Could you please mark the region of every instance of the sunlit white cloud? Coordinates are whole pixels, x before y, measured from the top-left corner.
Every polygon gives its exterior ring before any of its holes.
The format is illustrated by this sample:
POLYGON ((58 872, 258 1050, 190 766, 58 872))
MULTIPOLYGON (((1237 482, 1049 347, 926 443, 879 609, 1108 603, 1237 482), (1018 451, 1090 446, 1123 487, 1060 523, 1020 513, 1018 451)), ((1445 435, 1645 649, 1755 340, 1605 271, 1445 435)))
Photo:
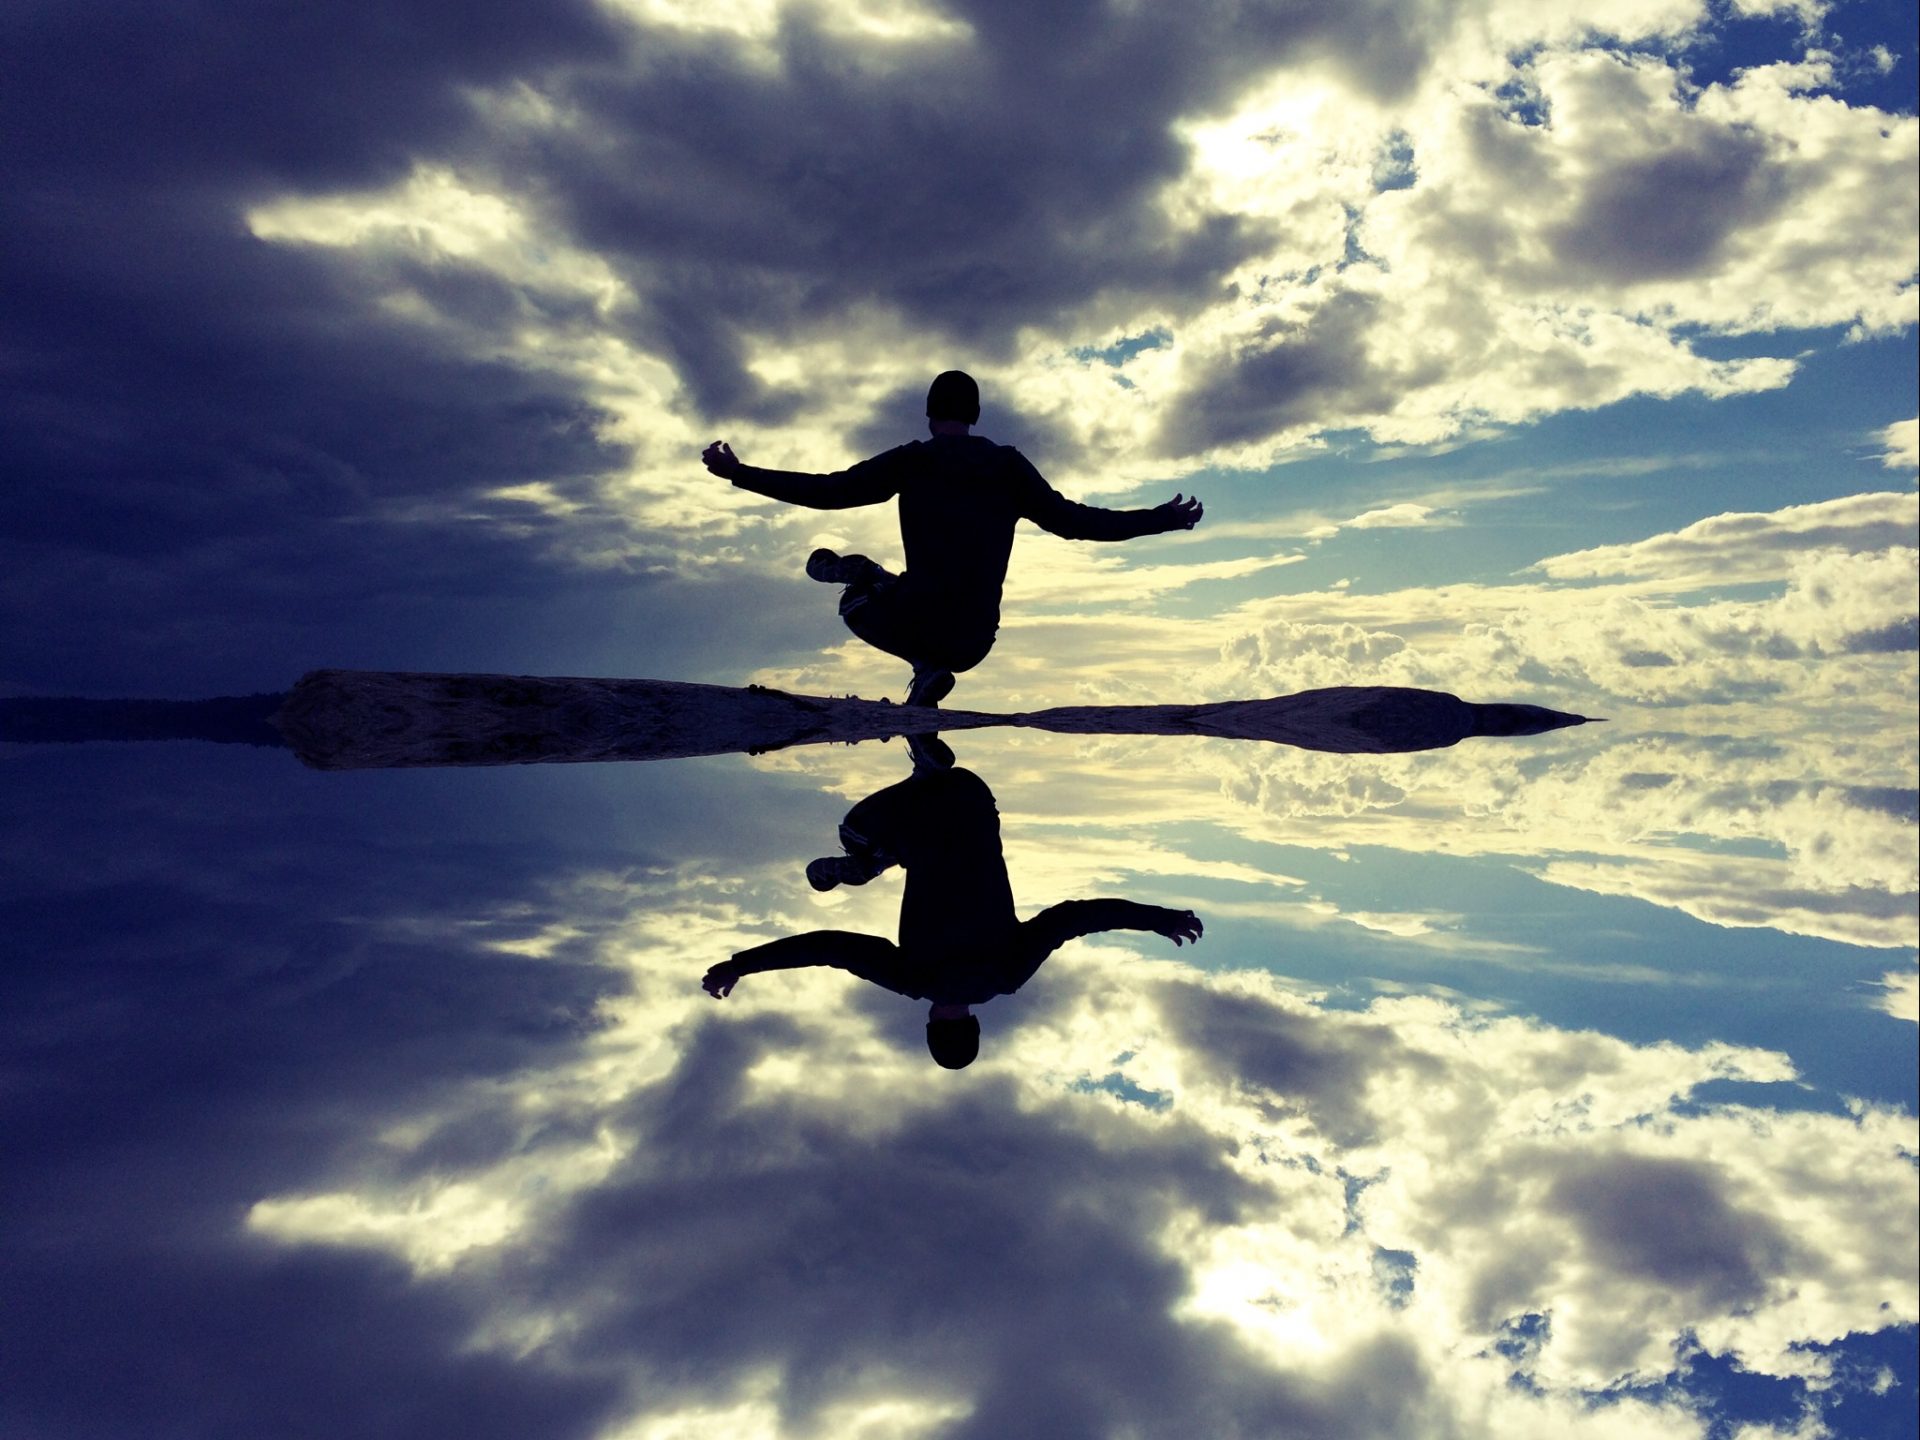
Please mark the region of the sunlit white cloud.
POLYGON ((1920 419, 1909 419, 1891 424, 1879 432, 1876 438, 1884 448, 1881 453, 1881 463, 1888 469, 1912 471, 1920 469, 1920 419))
MULTIPOLYGON (((1331 685, 1394 684, 1452 691, 1476 700, 1525 699, 1633 725, 1715 731, 1762 732, 1791 713, 1817 708, 1829 729, 1861 736, 1911 707, 1915 693, 1915 501, 1910 494, 1869 494, 1762 513, 1718 516, 1643 541, 1550 557, 1531 568, 1546 578, 1357 591, 1349 587, 1275 594, 1173 619, 1136 602, 1182 586, 1179 559, 1146 559, 1150 548, 1073 546, 1041 536, 1021 543, 1030 568, 1016 567, 997 651, 967 682, 958 703, 985 709, 1034 708, 1036 704, 1245 698, 1331 685)), ((801 666, 768 666, 754 676, 765 684, 842 693, 889 693, 900 665, 848 642, 801 666)), ((1186 565, 1191 583, 1241 578, 1299 560, 1285 555, 1186 565)), ((1177 556, 1192 537, 1156 542, 1177 556)), ((1898 769, 1868 783, 1897 784, 1898 769)))
POLYGON ((1382 497, 1381 503, 1349 515, 1309 511, 1286 513, 1262 520, 1236 517, 1207 521, 1201 537, 1209 542, 1254 540, 1327 539, 1347 529, 1457 528, 1467 523, 1460 512, 1470 507, 1545 493, 1547 478, 1536 473, 1529 476, 1507 475, 1464 484, 1433 486, 1428 484, 1405 496, 1382 497))
POLYGON ((1749 18, 1789 14, 1797 16, 1808 29, 1817 31, 1824 19, 1833 9, 1832 0, 1732 0, 1731 9, 1735 14, 1749 18))
POLYGON ((1636 542, 1547 557, 1530 568, 1556 580, 1633 579, 1671 592, 1786 579, 1796 558, 1812 551, 1912 553, 1912 543, 1920 517, 1920 504, 1912 494, 1866 493, 1764 513, 1736 513, 1711 516, 1677 531, 1636 542))
POLYGON ((1667 854, 1656 861, 1618 864, 1555 860, 1537 871, 1546 881, 1600 894, 1624 895, 1675 909, 1711 924, 1735 928, 1762 928, 1868 946, 1903 947, 1913 942, 1913 892, 1891 894, 1862 887, 1863 894, 1795 888, 1777 863, 1734 857, 1691 857, 1667 854))
POLYGON ((1878 1000, 1880 1005, 1890 1017, 1920 1024, 1920 976, 1913 969, 1888 971, 1881 983, 1883 993, 1878 1000))

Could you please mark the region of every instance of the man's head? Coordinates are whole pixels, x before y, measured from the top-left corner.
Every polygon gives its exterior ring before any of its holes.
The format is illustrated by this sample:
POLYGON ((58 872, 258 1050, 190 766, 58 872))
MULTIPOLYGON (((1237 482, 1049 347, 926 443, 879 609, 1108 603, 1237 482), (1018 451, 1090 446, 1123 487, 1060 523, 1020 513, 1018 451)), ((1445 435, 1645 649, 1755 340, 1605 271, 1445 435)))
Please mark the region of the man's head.
POLYGON ((980 1030, 979 1021, 963 1007, 936 1005, 931 1008, 926 1028, 928 1048, 935 1061, 945 1069, 965 1069, 978 1055, 980 1030))
POLYGON ((979 388, 971 376, 962 371, 950 370, 935 376, 927 395, 926 414, 930 421, 955 421, 970 426, 978 422, 980 410, 979 388))

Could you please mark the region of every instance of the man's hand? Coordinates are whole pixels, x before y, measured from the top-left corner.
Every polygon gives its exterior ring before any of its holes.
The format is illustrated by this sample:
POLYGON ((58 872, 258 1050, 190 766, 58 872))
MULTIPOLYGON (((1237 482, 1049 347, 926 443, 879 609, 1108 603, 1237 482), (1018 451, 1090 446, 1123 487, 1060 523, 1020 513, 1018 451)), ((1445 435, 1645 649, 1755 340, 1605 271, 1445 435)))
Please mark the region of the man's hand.
POLYGON ((1203 516, 1203 506, 1197 498, 1187 498, 1177 493, 1173 500, 1156 507, 1156 512, 1164 517, 1163 530, 1185 529, 1192 530, 1203 516))
POLYGON ((744 972, 733 959, 719 963, 710 968, 703 978, 702 984, 707 993, 717 999, 724 998, 731 993, 744 972))
POLYGON ((1152 927, 1154 932, 1174 941, 1177 947, 1189 941, 1198 942, 1203 932, 1203 924, 1193 911, 1162 910, 1161 916, 1152 927))
POLYGON ((741 468, 741 463, 726 442, 717 440, 710 444, 702 454, 702 461, 711 473, 722 478, 732 479, 741 468))

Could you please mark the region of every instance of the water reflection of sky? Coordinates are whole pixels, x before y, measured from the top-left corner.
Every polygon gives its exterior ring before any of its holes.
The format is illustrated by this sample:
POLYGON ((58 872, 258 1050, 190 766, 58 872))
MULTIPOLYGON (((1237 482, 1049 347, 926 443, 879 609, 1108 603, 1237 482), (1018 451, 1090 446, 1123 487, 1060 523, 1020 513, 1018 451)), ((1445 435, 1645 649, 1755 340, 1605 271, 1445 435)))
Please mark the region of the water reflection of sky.
MULTIPOLYGON (((281 752, 182 744, 15 751, 10 769, 10 1085, 8 1405, 29 1434, 132 1434, 168 1414, 189 1434, 266 1425, 296 1396, 314 1434, 1162 1434, 1697 1433, 1703 1418, 1824 1416, 1838 1434, 1895 1433, 1913 1382, 1914 1046, 1909 952, 1885 926, 1887 889, 1821 890, 1788 840, 1805 787, 1722 784, 1739 808, 1665 800, 1666 829, 1619 809, 1652 741, 1591 727, 1404 757, 1335 757, 1217 742, 956 734, 960 758, 993 786, 1019 913, 1097 895, 1196 909, 1208 928, 1195 949, 1122 932, 1068 945, 1016 994, 982 1006, 982 1059, 956 1076, 928 1063, 917 1005, 830 969, 751 976, 723 1003, 700 993, 699 974, 737 949, 808 929, 894 933, 900 875, 817 895, 801 876, 853 800, 907 773, 901 743, 650 765, 312 775, 281 752), (1738 922, 1714 916, 1731 882, 1741 877, 1738 922)), ((1827 818, 1859 855, 1911 845, 1912 818, 1842 796, 1827 818)))
POLYGON ((907 773, 900 742, 650 764, 317 774, 280 752, 193 743, 0 747, 0 1434, 25 1440, 262 1436, 645 1440, 1915 1436, 1916 1352, 1916 888, 1916 126, 1911 8, 1878 0, 1228 7, 541 0, 493 8, 393 0, 306 20, 280 8, 13 7, 1 21, 0 696, 203 696, 283 689, 310 666, 665 678, 898 697, 900 668, 849 641, 798 566, 815 544, 898 555, 890 514, 796 512, 721 486, 693 458, 718 434, 754 463, 828 468, 920 434, 925 379, 955 363, 983 379, 984 424, 1074 497, 1125 508, 1199 492, 1199 530, 1107 548, 1021 537, 999 646, 954 697, 977 709, 1215 700, 1384 683, 1606 716, 1607 724, 1409 755, 1349 756, 1220 741, 973 732, 948 737, 995 793, 1018 913, 1103 895, 1197 911, 1199 945, 1116 931, 1064 945, 1020 991, 982 1006, 982 1058, 956 1075, 929 1063, 919 1005, 829 969, 752 976, 717 1003, 699 977, 734 951, 821 927, 893 935, 901 876, 821 895, 803 877, 853 803, 907 773))

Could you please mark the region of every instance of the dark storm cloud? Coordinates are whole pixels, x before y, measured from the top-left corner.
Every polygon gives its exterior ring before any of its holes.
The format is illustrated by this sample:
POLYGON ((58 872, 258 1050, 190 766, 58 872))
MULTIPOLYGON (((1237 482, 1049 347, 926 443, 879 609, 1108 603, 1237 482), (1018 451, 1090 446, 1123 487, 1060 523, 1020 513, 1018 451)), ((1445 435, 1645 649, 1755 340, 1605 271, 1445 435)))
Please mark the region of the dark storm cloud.
POLYGON ((948 10, 971 28, 972 40, 855 48, 804 10, 784 17, 776 42, 779 66, 755 65, 728 43, 653 32, 634 47, 628 68, 581 70, 562 89, 578 120, 506 162, 538 180, 563 225, 595 250, 621 258, 650 307, 644 338, 667 349, 707 415, 779 418, 787 399, 766 394, 745 368, 742 335, 828 319, 876 301, 989 358, 1008 354, 1020 327, 1052 324, 1087 304, 1159 306, 1182 314, 1217 299, 1224 274, 1273 238, 1234 214, 1217 213, 1179 230, 1149 202, 1190 160, 1173 121, 1222 109, 1251 78, 1285 63, 1327 58, 1389 92, 1409 84, 1425 54, 1401 7, 1292 4, 1181 7, 983 3, 948 10))
POLYGON ((141 235, 48 236, 29 249, 16 229, 5 271, 33 300, 10 309, 6 335, 18 373, 6 394, 0 462, 12 480, 0 502, 8 536, 132 556, 184 549, 211 537, 305 527, 433 497, 461 497, 494 486, 533 480, 573 481, 609 468, 619 456, 593 436, 594 411, 546 377, 446 354, 417 332, 377 317, 338 271, 314 259, 273 249, 214 216, 136 216, 141 235))
POLYGON ((241 1237, 246 1209, 263 1195, 301 1189, 379 1156, 372 1135, 388 1120, 416 1117, 469 1079, 549 1062, 585 1034, 611 979, 602 967, 561 956, 533 962, 474 944, 470 923, 527 892, 529 857, 474 840, 456 804, 438 815, 469 843, 419 843, 433 807, 392 815, 376 796, 334 793, 321 802, 286 756, 160 745, 68 768, 56 757, 11 760, 0 837, 6 880, 0 900, 0 1052, 9 1081, 0 1100, 0 1219, 10 1258, 0 1270, 0 1431, 23 1440, 213 1435, 574 1437, 595 1433, 610 1397, 606 1383, 466 1352, 478 1311, 470 1296, 421 1289, 387 1258, 282 1253, 241 1237))
POLYGON ((17 199, 74 198, 73 219, 110 219, 108 212, 91 213, 84 196, 204 186, 195 203, 210 204, 246 188, 359 186, 402 175, 414 154, 447 143, 466 127, 469 109, 460 87, 487 84, 605 53, 613 37, 602 10, 586 0, 466 3, 434 0, 343 0, 320 7, 277 0, 237 7, 128 7, 105 0, 21 0, 0 17, 0 133, 6 137, 0 167, 17 199))
MULTIPOLYGON (((36 623, 9 627, 1 664, 12 682, 56 689, 153 683, 152 666, 206 671, 230 662, 228 685, 275 686, 376 636, 408 633, 426 645, 474 624, 474 589, 495 607, 557 583, 539 570, 539 548, 550 532, 530 509, 481 498, 486 489, 535 481, 578 492, 622 457, 595 436, 596 411, 554 378, 453 354, 421 332, 379 315, 349 269, 248 236, 224 199, 197 205, 132 191, 80 192, 66 204, 17 194, 0 203, 11 215, 0 257, 12 303, 0 321, 11 369, 0 407, 0 526, 8 556, 0 596, 36 623), (500 533, 503 520, 529 533, 518 543, 500 533), (322 638, 328 653, 299 654, 305 640, 322 638), (431 622, 416 623, 408 611, 439 608, 431 622), (430 521, 399 521, 424 508, 430 521)), ((637 588, 645 576, 570 578, 574 589, 637 588)), ((467 663, 487 668, 484 646, 467 663)))
POLYGON ((183 697, 284 689, 308 669, 321 667, 624 675, 740 683, 768 653, 811 649, 838 638, 831 617, 796 607, 781 582, 751 573, 728 578, 728 605, 717 605, 715 587, 642 570, 557 568, 540 562, 541 542, 559 526, 504 506, 504 517, 534 532, 526 540, 468 523, 319 522, 278 533, 210 540, 186 554, 127 557, 81 545, 0 545, 0 597, 22 620, 0 633, 0 670, 10 692, 183 697), (730 618, 736 606, 758 617, 750 631, 730 618))
POLYGON ((1850 654, 1886 653, 1900 653, 1920 650, 1920 617, 1910 616, 1875 629, 1856 632, 1845 637, 1842 647, 1850 654))
MULTIPOLYGON (((996 385, 989 374, 981 377, 981 432, 1002 443, 1012 444, 1043 469, 1053 460, 1071 454, 1074 443, 1058 420, 1022 405, 1018 391, 996 385)), ((925 383, 911 382, 892 391, 876 405, 869 420, 849 436, 847 447, 851 455, 876 453, 925 434, 925 383)))
POLYGON ((501 1355, 461 1353, 474 1317, 454 1294, 421 1289, 394 1261, 339 1254, 235 1256, 229 1252, 158 1255, 133 1243, 155 1217, 124 1215, 127 1234, 91 1234, 84 1248, 15 1252, 9 1259, 0 1334, 7 1358, 0 1424, 11 1440, 150 1440, 157 1436, 266 1435, 302 1440, 381 1436, 397 1440, 529 1440, 582 1440, 599 1433, 615 1395, 608 1380, 546 1374, 501 1355))
POLYGON ((778 778, 704 769, 626 771, 591 784, 570 773, 310 775, 283 752, 182 743, 46 749, 7 756, 0 822, 0 1134, 6 1138, 0 1173, 0 1431, 12 1440, 122 1440, 221 1435, 567 1440, 602 1433, 615 1396, 606 1380, 470 1350, 498 1295, 416 1282, 392 1258, 287 1249, 245 1233, 248 1208, 265 1197, 453 1174, 547 1140, 569 1117, 539 1123, 470 1096, 572 1062, 600 1023, 596 1006, 626 984, 583 936, 534 959, 490 948, 566 924, 593 935, 670 888, 673 864, 726 851, 792 854, 834 806, 770 806, 778 778), (565 882, 580 871, 641 877, 579 900, 565 882), (395 1150, 379 1138, 394 1122, 431 1128, 423 1145, 395 1150), (737 842, 719 817, 745 812, 742 785, 761 809, 737 842), (646 849, 637 849, 623 805, 646 813, 646 849))
POLYGON ((1789 1242, 1771 1219, 1745 1210, 1726 1197, 1724 1176, 1716 1166, 1675 1159, 1626 1155, 1578 1157, 1556 1177, 1551 1188, 1552 1205, 1573 1220, 1597 1263, 1676 1291, 1693 1293, 1712 1306, 1733 1309, 1759 1301, 1771 1281, 1788 1269, 1789 1242))
POLYGON ((1213 1225, 1255 1218, 1263 1195, 1233 1172, 1212 1136, 1178 1123, 1113 1146, 1060 1110, 1033 1111, 1010 1086, 986 1081, 880 1139, 863 1137, 797 1103, 741 1104, 744 1075, 770 1051, 787 1051, 799 1041, 785 1018, 702 1024, 670 1082, 620 1120, 640 1133, 643 1161, 612 1176, 548 1231, 549 1243, 527 1262, 547 1294, 571 1299, 577 1361, 635 1364, 654 1408, 724 1402, 735 1377, 778 1369, 783 1420, 797 1430, 817 1421, 851 1376, 893 1377, 890 1388, 930 1399, 969 1399, 970 1414, 939 1433, 949 1439, 1095 1437, 1123 1430, 1233 1437, 1388 1434, 1409 1424, 1431 1382, 1411 1347, 1392 1339, 1362 1347, 1316 1378, 1277 1375, 1224 1327, 1176 1318, 1187 1273, 1154 1239, 1178 1213, 1197 1212, 1213 1225))
POLYGON ((1214 1067, 1221 1080, 1258 1088, 1264 1102, 1275 1114, 1304 1113, 1319 1131, 1343 1146, 1370 1144, 1374 1122, 1364 1100, 1369 1076, 1378 1069, 1412 1065, 1438 1080, 1440 1068, 1431 1058, 1407 1049, 1387 1025, 1349 1025, 1335 1031, 1315 1017, 1193 983, 1166 982, 1159 988, 1160 1009, 1190 1055, 1214 1067))
MULTIPOLYGON (((486 488, 535 481, 576 490, 623 458, 594 434, 598 413, 566 382, 501 363, 476 360, 378 310, 378 274, 254 239, 241 220, 246 205, 282 190, 385 183, 463 131, 471 111, 460 89, 602 50, 609 34, 590 5, 325 7, 276 5, 181 12, 94 5, 11 6, 0 23, 0 284, 9 298, 0 319, 7 382, 0 396, 0 531, 7 539, 5 602, 34 621, 8 627, 6 678, 42 689, 144 682, 147 667, 217 668, 224 659, 251 683, 285 683, 258 673, 308 635, 409 627, 401 612, 440 597, 457 576, 512 574, 535 561, 468 526, 433 538, 390 524, 393 514, 426 505, 471 514, 486 488)), ((435 299, 480 321, 510 303, 476 277, 441 267, 435 299)), ((425 631, 458 628, 444 612, 425 631)))
POLYGON ((1159 433, 1157 450, 1168 457, 1193 453, 1213 445, 1247 443, 1284 429, 1325 419, 1331 413, 1389 409, 1394 399, 1391 386, 1367 355, 1367 339, 1378 305, 1372 297, 1347 291, 1332 297, 1303 322, 1270 322, 1232 354, 1197 366, 1181 405, 1170 412, 1159 433))
POLYGON ((1671 279, 1700 274, 1717 267, 1733 234, 1772 216, 1787 202, 1790 192, 1785 173, 1770 159, 1765 142, 1730 126, 1698 127, 1687 143, 1607 167, 1588 185, 1571 217, 1547 236, 1561 265, 1613 283, 1671 279))

